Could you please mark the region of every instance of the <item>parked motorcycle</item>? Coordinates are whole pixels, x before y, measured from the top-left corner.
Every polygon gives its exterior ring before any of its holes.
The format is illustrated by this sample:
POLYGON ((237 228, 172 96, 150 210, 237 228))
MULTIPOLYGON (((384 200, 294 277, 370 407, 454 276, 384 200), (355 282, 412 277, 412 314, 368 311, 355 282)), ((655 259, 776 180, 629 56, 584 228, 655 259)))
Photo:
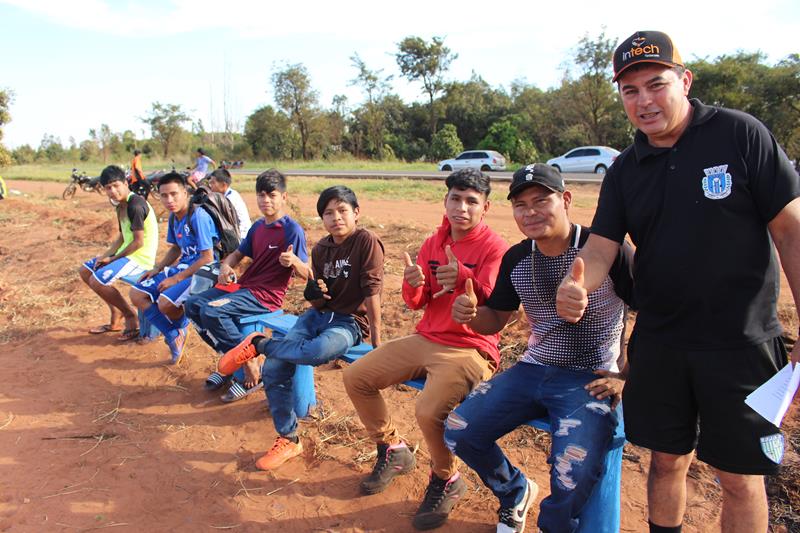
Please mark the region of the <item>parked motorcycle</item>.
POLYGON ((62 198, 65 200, 72 198, 75 194, 79 187, 86 192, 97 192, 102 195, 103 189, 100 184, 100 177, 90 177, 84 172, 78 172, 76 168, 72 168, 71 181, 62 193, 62 198))

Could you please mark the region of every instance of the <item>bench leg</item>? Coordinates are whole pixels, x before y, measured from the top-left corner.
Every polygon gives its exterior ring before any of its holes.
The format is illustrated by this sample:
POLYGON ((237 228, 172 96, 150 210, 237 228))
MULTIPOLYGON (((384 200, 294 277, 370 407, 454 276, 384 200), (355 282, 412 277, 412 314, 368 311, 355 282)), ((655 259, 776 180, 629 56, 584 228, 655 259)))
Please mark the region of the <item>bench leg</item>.
POLYGON ((620 528, 620 492, 622 457, 624 445, 620 445, 609 450, 606 457, 603 476, 598 481, 588 501, 580 514, 580 523, 577 533, 618 533, 620 528))

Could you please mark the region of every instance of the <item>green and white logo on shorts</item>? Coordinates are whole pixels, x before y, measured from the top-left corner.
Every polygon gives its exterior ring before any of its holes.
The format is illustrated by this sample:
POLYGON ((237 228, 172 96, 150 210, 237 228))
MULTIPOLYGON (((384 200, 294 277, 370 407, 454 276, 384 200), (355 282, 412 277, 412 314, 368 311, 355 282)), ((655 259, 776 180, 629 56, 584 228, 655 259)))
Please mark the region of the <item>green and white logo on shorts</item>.
POLYGON ((771 435, 760 438, 761 448, 766 457, 775 463, 780 465, 784 452, 784 436, 780 433, 771 435))

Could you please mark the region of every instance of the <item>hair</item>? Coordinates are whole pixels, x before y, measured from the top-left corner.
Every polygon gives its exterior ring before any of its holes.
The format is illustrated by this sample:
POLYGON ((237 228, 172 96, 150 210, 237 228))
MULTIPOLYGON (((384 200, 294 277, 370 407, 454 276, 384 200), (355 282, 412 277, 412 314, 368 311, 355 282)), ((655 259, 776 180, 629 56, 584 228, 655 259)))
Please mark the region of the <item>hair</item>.
POLYGON ((201 148, 197 148, 196 152, 202 155, 205 155, 205 151, 201 148))
POLYGON ((170 183, 177 183, 185 187, 187 186, 187 182, 185 177, 177 172, 173 171, 166 174, 159 179, 158 184, 159 190, 162 185, 170 183))
POLYGON ((142 154, 141 153, 141 151, 137 149, 136 148, 133 152, 134 156, 142 154))
POLYGON ((337 200, 342 203, 348 203, 354 210, 360 207, 355 194, 349 187, 338 185, 326 189, 321 192, 317 204, 317 211, 319 216, 322 217, 324 210, 331 200, 337 200))
POLYGON ((211 174, 211 178, 219 182, 224 183, 230 187, 232 180, 231 176, 228 170, 221 168, 214 170, 211 174))
POLYGON ((454 188, 461 190, 469 189, 473 189, 480 193, 484 194, 487 199, 491 191, 490 178, 488 175, 479 170, 470 168, 464 168, 451 173, 446 179, 446 184, 448 192, 454 188))
POLYGON ((257 178, 255 187, 257 193, 265 192, 266 194, 276 190, 282 193, 286 191, 286 177, 274 167, 261 173, 257 178))
POLYGON ((115 165, 111 165, 104 168, 101 173, 100 178, 100 184, 104 187, 110 183, 117 181, 127 182, 126 176, 124 170, 120 167, 115 165))

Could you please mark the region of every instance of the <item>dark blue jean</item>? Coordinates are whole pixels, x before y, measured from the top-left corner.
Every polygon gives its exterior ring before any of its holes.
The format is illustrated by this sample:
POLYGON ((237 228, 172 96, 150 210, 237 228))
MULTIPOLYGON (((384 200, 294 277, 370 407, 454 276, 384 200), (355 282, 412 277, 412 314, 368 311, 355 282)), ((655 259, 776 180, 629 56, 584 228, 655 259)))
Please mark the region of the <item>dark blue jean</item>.
POLYGON ((548 417, 551 429, 552 445, 548 462, 551 466, 550 486, 552 494, 542 501, 537 526, 545 532, 573 532, 579 525, 577 518, 603 471, 604 460, 618 422, 616 411, 611 410, 610 399, 597 400, 584 389, 584 385, 598 377, 589 372, 525 363, 518 363, 487 382, 481 383, 448 418, 445 425, 445 442, 452 451, 477 473, 484 483, 498 498, 502 507, 512 507, 522 499, 527 482, 522 472, 509 461, 495 441, 522 424, 534 419, 548 417))
POLYGON ((361 341, 361 333, 358 325, 352 316, 328 311, 324 313, 311 308, 299 316, 295 324, 284 337, 271 339, 259 345, 259 351, 267 356, 262 369, 262 379, 274 424, 278 434, 290 438, 296 434, 297 418, 293 406, 293 376, 297 365, 317 366, 328 362, 342 355, 361 341))
POLYGON ((221 353, 225 353, 240 343, 245 336, 241 333, 237 320, 241 318, 271 312, 263 306, 252 294, 248 289, 242 289, 229 293, 216 288, 212 288, 189 297, 184 304, 184 310, 187 317, 195 323, 202 338, 213 348, 221 353))

